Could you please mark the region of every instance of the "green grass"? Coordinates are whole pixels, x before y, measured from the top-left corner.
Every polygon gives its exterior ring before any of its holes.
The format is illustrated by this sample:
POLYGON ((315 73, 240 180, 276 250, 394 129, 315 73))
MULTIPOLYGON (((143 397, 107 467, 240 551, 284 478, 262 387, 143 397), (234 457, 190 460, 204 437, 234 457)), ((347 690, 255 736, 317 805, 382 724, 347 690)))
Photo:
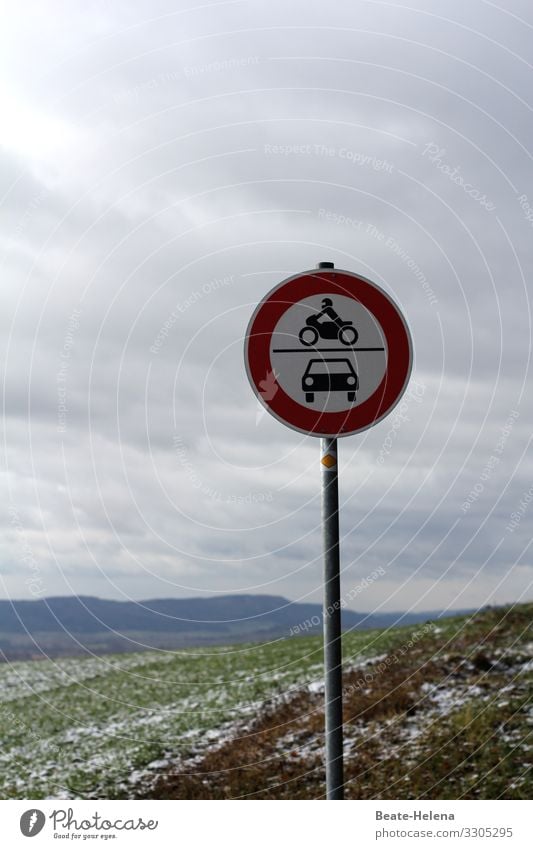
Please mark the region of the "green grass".
MULTIPOLYGON (((393 634, 398 640, 385 657, 374 658, 362 665, 346 663, 343 678, 344 708, 345 794, 347 799, 527 799, 533 791, 531 768, 531 739, 533 668, 531 634, 533 604, 484 611, 475 617, 438 622, 435 627, 418 626, 393 634)), ((250 723, 233 727, 232 734, 219 744, 193 750, 158 774, 144 794, 153 799, 324 799, 324 697, 313 688, 301 689, 291 697, 275 703, 250 723)))
MULTIPOLYGON (((322 643, 320 637, 303 637, 258 644, 116 655, 94 658, 20 662, 0 665, 0 731, 3 743, 0 758, 2 798, 129 798, 135 795, 141 772, 158 770, 158 760, 186 755, 200 743, 220 742, 224 729, 250 723, 278 704, 276 697, 297 695, 306 685, 322 677, 322 643)), ((404 651, 414 633, 422 631, 423 624, 389 630, 346 633, 342 642, 347 670, 363 658, 395 657, 393 670, 399 681, 408 674, 407 656, 416 663, 416 653, 424 650, 433 660, 483 640, 491 621, 491 613, 484 614, 483 628, 461 616, 439 621, 437 631, 427 631, 421 643, 404 651)), ((464 753, 465 767, 454 777, 474 782, 476 769, 469 769, 478 755, 478 741, 487 740, 487 727, 467 720, 475 705, 470 703, 453 715, 453 727, 457 732, 457 752, 464 753)), ((432 774, 439 774, 439 727, 434 727, 429 742, 435 761, 432 774)), ((504 709, 495 707, 491 714, 485 704, 483 724, 505 721, 504 709)), ((413 777, 422 789, 428 781, 422 760, 413 765, 413 777)), ((483 771, 490 771, 496 758, 494 745, 483 754, 483 771)), ((505 759, 512 729, 503 736, 496 757, 505 759)), ((500 640, 509 636, 501 622, 502 610, 494 613, 495 628, 501 628, 500 640)), ((447 773, 446 792, 453 793, 454 776, 447 773)), ((379 674, 374 685, 382 687, 386 676, 379 674)), ((388 764, 389 775, 394 777, 395 764, 388 764)), ((400 700, 388 710, 399 712, 400 700)), ((446 768, 446 752, 442 756, 442 771, 446 768)), ((517 768, 509 755, 510 772, 517 768)), ((449 739, 451 728, 441 731, 449 739)))
MULTIPOLYGON (((221 724, 257 714, 266 700, 320 677, 322 669, 322 645, 318 637, 278 640, 269 644, 253 644, 174 652, 146 652, 97 658, 20 662, 0 665, 0 731, 3 743, 0 759, 1 789, 3 798, 43 798, 48 796, 71 798, 115 798, 129 795, 128 776, 170 751, 176 753, 221 724)), ((372 655, 389 649, 406 629, 389 632, 357 632, 345 635, 344 655, 351 660, 362 654, 372 655)))

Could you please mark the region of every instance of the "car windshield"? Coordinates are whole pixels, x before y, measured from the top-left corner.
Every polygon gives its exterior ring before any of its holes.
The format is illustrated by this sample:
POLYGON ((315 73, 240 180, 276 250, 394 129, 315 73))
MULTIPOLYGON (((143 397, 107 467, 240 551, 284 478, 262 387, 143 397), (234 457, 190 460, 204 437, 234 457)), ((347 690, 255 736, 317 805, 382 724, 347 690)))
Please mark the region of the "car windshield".
POLYGON ((344 359, 334 360, 314 360, 309 364, 308 373, 314 374, 321 373, 333 374, 337 373, 348 374, 353 374, 353 369, 348 360, 344 359))

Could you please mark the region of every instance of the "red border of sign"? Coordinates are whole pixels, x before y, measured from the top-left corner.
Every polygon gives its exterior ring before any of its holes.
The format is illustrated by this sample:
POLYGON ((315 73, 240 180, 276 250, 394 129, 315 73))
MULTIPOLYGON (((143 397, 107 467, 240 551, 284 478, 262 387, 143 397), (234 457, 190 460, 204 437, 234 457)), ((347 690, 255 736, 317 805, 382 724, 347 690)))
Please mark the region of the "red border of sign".
POLYGON ((412 366, 412 344, 409 329, 399 309, 385 292, 373 282, 350 272, 333 268, 303 272, 285 280, 269 292, 257 307, 248 325, 245 340, 245 361, 247 374, 253 389, 262 404, 273 416, 292 429, 315 436, 346 436, 366 430, 388 415, 398 402, 408 383, 412 366), (307 296, 337 294, 356 299, 375 316, 385 334, 387 349, 387 371, 379 387, 365 402, 351 410, 333 413, 320 412, 301 405, 287 394, 279 384, 273 399, 266 403, 258 386, 272 370, 270 355, 270 340, 278 321, 288 308, 307 296))

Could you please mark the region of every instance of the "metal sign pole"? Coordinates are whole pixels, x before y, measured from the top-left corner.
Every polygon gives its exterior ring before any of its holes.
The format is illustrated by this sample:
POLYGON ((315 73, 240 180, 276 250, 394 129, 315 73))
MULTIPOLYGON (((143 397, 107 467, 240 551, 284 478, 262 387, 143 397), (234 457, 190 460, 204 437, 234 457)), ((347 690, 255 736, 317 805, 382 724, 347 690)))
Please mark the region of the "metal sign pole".
POLYGON ((299 432, 321 438, 322 501, 325 581, 323 627, 324 634, 326 779, 328 799, 344 799, 342 700, 342 675, 337 438, 359 433, 377 424, 395 407, 407 386, 413 362, 412 341, 405 318, 387 293, 371 281, 356 274, 336 269, 333 262, 319 262, 316 270, 304 271, 281 282, 266 295, 254 311, 246 331, 244 352, 247 376, 258 399, 277 420, 299 432))
POLYGON ((339 525, 338 473, 337 460, 337 438, 321 438, 322 507, 324 554, 324 606, 323 617, 325 684, 325 740, 326 762, 326 791, 327 799, 343 800, 344 796, 343 763, 342 686, 342 656, 341 633, 339 525))

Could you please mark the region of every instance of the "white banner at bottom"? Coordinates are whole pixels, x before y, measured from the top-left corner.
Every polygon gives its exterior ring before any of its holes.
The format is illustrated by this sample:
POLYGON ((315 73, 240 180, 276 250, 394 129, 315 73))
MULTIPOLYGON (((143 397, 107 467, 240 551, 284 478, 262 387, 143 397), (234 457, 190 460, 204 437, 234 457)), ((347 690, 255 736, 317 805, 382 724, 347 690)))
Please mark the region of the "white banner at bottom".
POLYGON ((531 812, 527 801, 386 801, 348 801, 343 804, 320 801, 88 801, 41 800, 21 801, 1 801, 2 845, 9 848, 23 846, 45 847, 77 844, 82 845, 122 847, 165 847, 193 846, 197 849, 229 846, 233 849, 285 849, 292 846, 337 845, 343 849, 365 849, 369 847, 449 847, 454 849, 479 846, 529 849, 533 844, 528 816, 531 812))

